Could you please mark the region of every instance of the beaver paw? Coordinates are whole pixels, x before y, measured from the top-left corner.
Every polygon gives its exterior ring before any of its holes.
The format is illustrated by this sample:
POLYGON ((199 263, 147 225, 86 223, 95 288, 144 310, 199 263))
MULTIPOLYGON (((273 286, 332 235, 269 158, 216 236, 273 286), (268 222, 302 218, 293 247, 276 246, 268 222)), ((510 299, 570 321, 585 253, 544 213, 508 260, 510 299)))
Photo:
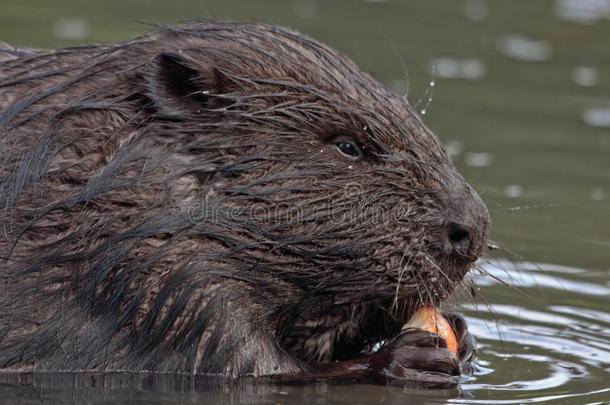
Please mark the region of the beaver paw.
POLYGON ((403 331, 392 340, 384 345, 380 350, 371 356, 371 371, 375 377, 389 383, 411 384, 418 386, 441 388, 457 385, 461 371, 460 363, 457 357, 447 349, 447 344, 443 338, 435 334, 417 329, 408 329, 403 331))
POLYGON ((472 375, 472 369, 471 362, 476 358, 476 341, 472 334, 470 334, 465 318, 460 313, 444 313, 443 315, 447 320, 453 329, 458 343, 458 351, 457 355, 462 366, 462 374, 472 375))
POLYGON ((446 388, 458 384, 461 373, 470 374, 471 368, 469 363, 473 360, 476 353, 475 338, 469 333, 466 322, 462 315, 455 313, 443 314, 454 330, 458 344, 458 351, 457 356, 447 349, 447 343, 441 336, 418 329, 407 329, 402 331, 392 340, 388 342, 377 352, 370 357, 370 370, 375 378, 382 380, 386 383, 408 385, 430 388, 446 388))

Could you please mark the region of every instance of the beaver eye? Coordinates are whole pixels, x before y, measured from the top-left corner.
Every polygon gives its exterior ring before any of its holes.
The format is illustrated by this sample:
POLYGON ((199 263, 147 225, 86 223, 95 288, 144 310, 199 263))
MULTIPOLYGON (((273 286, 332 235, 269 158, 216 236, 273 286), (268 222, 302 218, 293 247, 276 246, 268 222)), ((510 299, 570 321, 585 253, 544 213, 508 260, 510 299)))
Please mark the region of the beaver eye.
POLYGON ((353 143, 345 141, 340 141, 335 144, 338 150, 344 155, 351 158, 356 158, 360 156, 360 152, 358 147, 353 144, 353 143))

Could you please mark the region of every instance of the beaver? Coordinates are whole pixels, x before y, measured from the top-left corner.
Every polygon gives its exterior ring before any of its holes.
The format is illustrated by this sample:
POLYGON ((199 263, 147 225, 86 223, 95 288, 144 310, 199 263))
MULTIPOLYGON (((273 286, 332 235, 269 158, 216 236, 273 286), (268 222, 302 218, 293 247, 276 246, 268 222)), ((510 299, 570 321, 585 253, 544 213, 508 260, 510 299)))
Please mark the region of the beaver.
POLYGON ((149 371, 212 374, 238 380, 243 376, 269 377, 282 381, 318 378, 441 387, 457 384, 462 366, 475 352, 473 340, 461 315, 448 314, 461 346, 457 356, 447 350, 443 338, 421 330, 399 331, 414 311, 425 305, 439 306, 460 284, 484 248, 490 220, 484 203, 458 172, 437 138, 428 130, 405 99, 390 92, 338 52, 303 35, 270 25, 208 21, 158 27, 152 34, 126 42, 50 50, 22 49, 4 45, 0 51, 0 226, 0 368, 7 370, 149 371))

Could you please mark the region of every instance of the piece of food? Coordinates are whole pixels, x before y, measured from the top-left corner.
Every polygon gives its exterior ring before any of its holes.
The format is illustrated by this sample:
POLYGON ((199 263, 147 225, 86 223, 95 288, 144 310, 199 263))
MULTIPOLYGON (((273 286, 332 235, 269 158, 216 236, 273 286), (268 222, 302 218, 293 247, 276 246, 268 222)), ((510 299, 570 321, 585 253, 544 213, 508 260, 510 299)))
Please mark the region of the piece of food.
POLYGON ((408 322, 403 325, 402 329, 415 328, 427 331, 439 335, 444 338, 447 343, 447 349, 457 355, 458 343, 453 329, 443 315, 438 311, 432 307, 422 307, 416 311, 408 322))

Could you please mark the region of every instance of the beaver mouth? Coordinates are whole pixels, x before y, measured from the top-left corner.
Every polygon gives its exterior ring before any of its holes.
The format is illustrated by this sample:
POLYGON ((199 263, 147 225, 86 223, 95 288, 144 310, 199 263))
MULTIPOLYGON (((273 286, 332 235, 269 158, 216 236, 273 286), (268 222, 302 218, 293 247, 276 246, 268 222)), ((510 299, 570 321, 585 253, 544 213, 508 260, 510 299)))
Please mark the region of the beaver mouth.
POLYGON ((472 263, 453 263, 449 273, 428 279, 421 290, 400 293, 400 288, 397 288, 394 296, 390 297, 372 299, 354 304, 346 304, 335 306, 318 303, 317 310, 300 313, 294 318, 294 312, 289 326, 282 328, 284 332, 281 341, 284 348, 302 360, 311 364, 354 359, 374 353, 387 342, 397 336, 416 311, 423 307, 441 308, 455 291, 468 271, 472 267, 472 263))
POLYGON ((401 329, 417 310, 430 304, 421 302, 419 295, 398 300, 390 299, 380 300, 334 308, 316 316, 310 315, 305 319, 298 317, 289 328, 285 329, 281 341, 284 348, 306 363, 317 364, 354 359, 369 355, 375 352, 387 342, 399 334, 401 329))
POLYGON ((319 294, 303 294, 301 299, 289 306, 282 305, 276 314, 278 321, 278 335, 281 346, 296 357, 305 362, 311 364, 354 359, 373 353, 387 341, 396 337, 415 312, 422 307, 441 308, 460 287, 464 277, 473 266, 473 262, 464 260, 460 257, 447 256, 433 246, 423 246, 408 260, 404 259, 404 249, 394 250, 391 261, 382 265, 374 261, 362 265, 368 271, 351 273, 339 282, 320 287, 319 294), (363 279, 368 283, 369 288, 353 287, 363 285, 363 279), (353 275, 354 280, 347 279, 353 275))
POLYGON ((394 300, 376 303, 367 314, 364 315, 362 324, 358 334, 350 341, 337 342, 332 360, 344 360, 359 357, 370 354, 375 352, 388 341, 400 333, 401 330, 419 309, 430 306, 430 303, 422 303, 418 297, 411 297, 400 300, 394 300))

